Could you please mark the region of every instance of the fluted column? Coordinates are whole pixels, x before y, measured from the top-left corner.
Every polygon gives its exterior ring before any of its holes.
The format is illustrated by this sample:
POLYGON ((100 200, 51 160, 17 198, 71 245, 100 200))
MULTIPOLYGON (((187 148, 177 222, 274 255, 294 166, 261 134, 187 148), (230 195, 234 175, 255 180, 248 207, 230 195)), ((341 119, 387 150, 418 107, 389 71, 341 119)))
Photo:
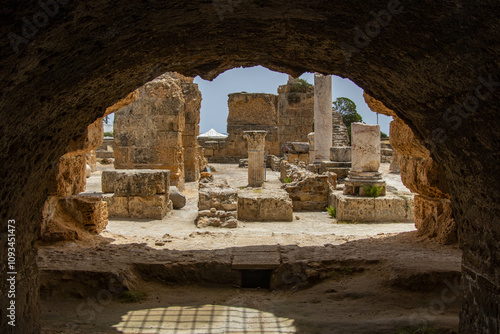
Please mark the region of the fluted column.
POLYGON ((268 132, 260 130, 261 131, 244 131, 243 134, 244 138, 246 138, 248 143, 248 187, 260 187, 263 185, 265 174, 264 163, 265 141, 265 137, 268 132))

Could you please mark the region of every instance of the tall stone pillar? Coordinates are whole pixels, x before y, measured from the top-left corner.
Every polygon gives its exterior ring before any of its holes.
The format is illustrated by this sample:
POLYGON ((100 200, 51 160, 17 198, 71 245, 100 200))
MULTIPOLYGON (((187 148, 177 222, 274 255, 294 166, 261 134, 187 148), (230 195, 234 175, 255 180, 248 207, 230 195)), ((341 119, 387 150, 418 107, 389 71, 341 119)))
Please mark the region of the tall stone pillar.
POLYGON ((248 143, 248 187, 260 187, 263 185, 265 174, 264 158, 265 148, 265 137, 267 133, 266 131, 259 130, 257 131, 243 131, 244 138, 246 138, 248 143))
POLYGON ((351 149, 352 155, 352 169, 349 173, 348 177, 345 182, 344 194, 365 196, 366 187, 374 187, 372 186, 382 187, 381 195, 385 195, 385 189, 386 185, 382 178, 381 173, 378 171, 380 166, 380 125, 371 125, 360 123, 352 123, 351 127, 352 145, 351 149))
POLYGON ((314 145, 315 153, 315 163, 318 164, 322 161, 329 160, 330 158, 330 147, 332 147, 332 80, 331 75, 324 76, 323 74, 316 73, 314 77, 314 125, 315 141, 314 145))

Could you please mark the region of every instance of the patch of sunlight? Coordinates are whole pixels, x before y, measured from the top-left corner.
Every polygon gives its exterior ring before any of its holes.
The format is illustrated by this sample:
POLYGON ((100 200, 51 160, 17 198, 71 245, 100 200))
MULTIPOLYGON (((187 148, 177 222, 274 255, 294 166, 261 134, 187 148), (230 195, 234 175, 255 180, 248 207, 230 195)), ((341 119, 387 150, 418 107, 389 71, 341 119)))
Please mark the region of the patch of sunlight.
POLYGON ((209 304, 211 305, 193 306, 174 306, 163 308, 146 309, 130 311, 122 317, 122 322, 112 326, 121 332, 126 334, 133 333, 152 333, 156 334, 165 333, 187 334, 204 333, 216 334, 221 333, 296 333, 296 329, 293 324, 294 320, 292 319, 278 317, 271 313, 249 308, 209 304))

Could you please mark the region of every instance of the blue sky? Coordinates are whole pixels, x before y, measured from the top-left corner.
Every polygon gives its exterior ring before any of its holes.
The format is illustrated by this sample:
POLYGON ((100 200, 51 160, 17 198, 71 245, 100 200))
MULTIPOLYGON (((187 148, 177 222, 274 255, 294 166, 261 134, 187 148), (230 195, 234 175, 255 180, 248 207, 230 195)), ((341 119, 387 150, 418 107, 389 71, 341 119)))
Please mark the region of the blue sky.
MULTIPOLYGON (((261 93, 268 93, 277 94, 277 89, 279 85, 286 84, 289 75, 272 71, 260 66, 249 68, 237 68, 229 70, 221 74, 212 81, 206 81, 197 76, 194 80, 199 86, 203 98, 201 109, 200 134, 213 128, 221 133, 226 133, 228 110, 227 104, 228 94, 236 92, 261 93)), ((333 76, 332 85, 332 99, 334 100, 339 97, 347 97, 356 103, 358 113, 362 116, 364 122, 368 124, 377 124, 376 117, 376 113, 372 112, 363 100, 363 90, 355 84, 349 80, 333 76)), ((383 132, 389 134, 389 124, 392 118, 384 115, 379 115, 379 123, 383 132)), ((310 73, 305 73, 300 77, 314 84, 314 74, 310 73)))

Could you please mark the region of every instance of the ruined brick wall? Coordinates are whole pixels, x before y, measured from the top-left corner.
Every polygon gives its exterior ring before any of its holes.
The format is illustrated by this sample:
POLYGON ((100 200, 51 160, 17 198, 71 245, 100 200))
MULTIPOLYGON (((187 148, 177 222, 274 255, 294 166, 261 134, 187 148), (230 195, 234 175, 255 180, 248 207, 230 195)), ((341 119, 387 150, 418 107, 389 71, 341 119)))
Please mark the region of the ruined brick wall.
POLYGON ((227 131, 229 135, 227 139, 226 155, 233 157, 247 158, 247 141, 243 137, 243 131, 256 130, 267 130, 265 151, 271 154, 279 154, 279 145, 278 126, 277 109, 276 105, 277 101, 277 96, 272 94, 254 93, 234 93, 228 95, 228 102, 229 112, 227 122, 227 131))
POLYGON ((313 131, 314 111, 314 87, 309 87, 306 92, 294 91, 294 82, 290 82, 278 88, 278 95, 259 93, 237 93, 229 94, 228 101, 229 113, 227 121, 227 131, 229 135, 226 140, 218 139, 198 139, 201 145, 205 150, 205 155, 210 162, 237 162, 240 158, 247 158, 247 144, 243 136, 243 131, 254 130, 267 130, 265 152, 274 155, 282 155, 281 148, 285 142, 307 142, 307 135, 313 131))
POLYGON ((294 91, 294 85, 292 81, 286 85, 279 86, 278 91, 278 113, 279 135, 279 147, 281 148, 284 142, 307 142, 308 140, 307 135, 313 131, 314 113, 314 87, 312 86, 305 92, 294 91))
POLYGON ((185 100, 185 127, 182 136, 182 141, 184 149, 184 162, 185 182, 191 182, 198 181, 200 177, 200 169, 203 165, 202 161, 202 157, 199 144, 197 140, 199 133, 200 112, 202 96, 198 88, 198 85, 191 82, 186 82, 181 84, 182 90, 185 100))
POLYGON ((183 135, 185 123, 186 100, 182 88, 182 79, 174 73, 166 73, 147 83, 138 89, 138 97, 136 101, 115 113, 114 128, 114 152, 116 169, 169 169, 172 184, 183 190, 185 181, 183 135))

